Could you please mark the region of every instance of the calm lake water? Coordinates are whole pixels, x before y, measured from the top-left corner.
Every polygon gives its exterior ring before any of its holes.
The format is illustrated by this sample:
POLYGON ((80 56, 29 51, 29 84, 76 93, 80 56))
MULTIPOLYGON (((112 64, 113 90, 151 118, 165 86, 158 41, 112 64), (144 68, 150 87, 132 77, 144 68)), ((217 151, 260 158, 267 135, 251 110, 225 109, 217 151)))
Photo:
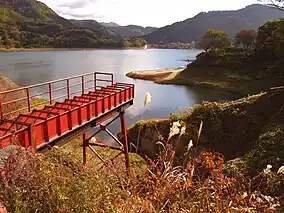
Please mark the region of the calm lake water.
MULTIPOLYGON (((125 75, 128 71, 160 68, 172 68, 184 66, 188 63, 183 60, 194 60, 200 51, 196 50, 157 50, 152 49, 148 50, 105 50, 83 51, 62 51, 40 52, 4 52, 0 53, 0 74, 6 75, 18 84, 23 85, 34 84, 75 75, 97 71, 107 72, 111 72, 115 74, 115 81, 127 82, 135 84, 135 104, 127 110, 127 124, 130 125, 141 119, 168 117, 169 113, 188 108, 205 100, 226 100, 229 96, 211 90, 191 88, 184 86, 155 84, 149 81, 129 79, 125 75), (144 97, 146 92, 150 92, 152 96, 152 103, 145 109, 143 105, 144 97)), ((119 123, 116 123, 110 128, 115 131, 119 129, 119 123)))

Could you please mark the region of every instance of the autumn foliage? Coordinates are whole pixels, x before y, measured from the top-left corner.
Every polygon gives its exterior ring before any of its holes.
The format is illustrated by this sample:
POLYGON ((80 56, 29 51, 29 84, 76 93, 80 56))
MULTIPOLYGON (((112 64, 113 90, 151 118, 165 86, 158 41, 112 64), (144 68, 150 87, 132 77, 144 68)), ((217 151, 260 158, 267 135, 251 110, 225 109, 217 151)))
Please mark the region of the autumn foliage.
POLYGON ((249 48, 247 47, 252 47, 255 42, 255 41, 257 34, 255 30, 251 29, 244 29, 242 30, 236 34, 236 36, 235 41, 237 45, 244 45, 242 46, 249 48))
POLYGON ((199 44, 206 52, 211 49, 220 49, 228 47, 231 45, 231 42, 229 38, 228 34, 222 31, 214 29, 210 29, 206 31, 201 38, 199 44))

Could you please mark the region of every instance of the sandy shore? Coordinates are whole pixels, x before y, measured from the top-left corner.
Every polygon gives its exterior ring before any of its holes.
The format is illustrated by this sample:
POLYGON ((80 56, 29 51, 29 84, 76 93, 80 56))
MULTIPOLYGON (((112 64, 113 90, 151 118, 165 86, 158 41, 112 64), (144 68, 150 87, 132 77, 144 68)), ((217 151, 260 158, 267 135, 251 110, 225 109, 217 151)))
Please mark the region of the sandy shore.
POLYGON ((161 83, 172 80, 181 72, 186 68, 176 68, 174 69, 163 69, 147 70, 133 71, 126 74, 126 76, 132 78, 137 79, 150 80, 157 83, 161 83))
POLYGON ((210 89, 217 90, 224 93, 228 93, 233 95, 237 94, 241 94, 238 87, 232 85, 231 80, 235 83, 237 79, 229 80, 229 78, 225 79, 221 79, 211 78, 211 75, 205 76, 201 76, 197 69, 197 74, 192 74, 192 71, 188 77, 186 73, 186 75, 182 72, 187 68, 176 68, 174 69, 165 69, 145 70, 133 71, 126 74, 126 76, 135 79, 149 80, 155 82, 155 83, 166 84, 180 85, 184 85, 192 87, 196 87, 210 89))

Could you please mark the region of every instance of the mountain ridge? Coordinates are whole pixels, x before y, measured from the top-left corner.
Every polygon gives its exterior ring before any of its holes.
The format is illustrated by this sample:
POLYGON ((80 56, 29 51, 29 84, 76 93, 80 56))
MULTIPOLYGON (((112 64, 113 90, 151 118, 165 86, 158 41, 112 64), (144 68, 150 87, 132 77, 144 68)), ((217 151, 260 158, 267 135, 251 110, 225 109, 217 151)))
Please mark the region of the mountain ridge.
MULTIPOLYGON (((4 0, 0 0, 0 7, 5 7, 21 15, 21 18, 24 18, 24 20, 28 21, 37 20, 56 23, 62 24, 62 25, 67 27, 71 27, 72 25, 69 21, 60 16, 54 11, 45 4, 42 2, 35 0, 8 0, 10 1, 4 0)), ((19 20, 15 19, 17 20, 9 20, 12 21, 19 21, 19 20)), ((20 21, 23 21, 23 19, 20 20, 20 21)))
POLYGON ((278 19, 284 16, 284 12, 268 7, 264 5, 257 4, 253 4, 239 10, 227 11, 218 11, 202 12, 191 18, 168 25, 157 30, 147 35, 142 37, 151 44, 167 43, 176 42, 182 42, 187 43, 193 41, 197 41, 207 29, 216 29, 224 31, 229 34, 230 37, 234 37, 240 30, 245 28, 250 29, 256 29, 267 21, 272 20, 278 19))
POLYGON ((138 48, 141 47, 136 45, 145 44, 145 40, 141 39, 137 40, 125 40, 123 37, 119 36, 105 28, 95 21, 91 23, 97 26, 92 28, 86 28, 72 24, 69 20, 63 18, 42 2, 35 0, 0 0, 0 47, 3 48, 22 48, 20 47, 29 48, 124 48, 125 46, 138 48))
POLYGON ((97 30, 106 35, 106 37, 113 39, 122 39, 122 36, 112 31, 100 23, 94 20, 88 19, 90 20, 81 20, 71 19, 70 22, 76 26, 84 28, 92 29, 93 30, 97 30))

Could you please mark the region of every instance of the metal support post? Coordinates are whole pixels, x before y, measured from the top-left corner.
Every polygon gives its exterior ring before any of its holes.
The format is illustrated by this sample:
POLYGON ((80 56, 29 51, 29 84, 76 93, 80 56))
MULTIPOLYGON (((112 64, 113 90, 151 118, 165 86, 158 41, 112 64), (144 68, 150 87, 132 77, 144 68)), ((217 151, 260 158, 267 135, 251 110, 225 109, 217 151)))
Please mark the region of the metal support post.
POLYGON ((121 112, 120 112, 121 128, 123 137, 122 138, 123 145, 124 149, 123 149, 124 151, 125 159, 126 171, 128 177, 130 174, 130 165, 129 158, 128 147, 127 132, 125 118, 125 112, 123 111, 121 112))
POLYGON ((83 166, 86 167, 87 163, 87 149, 88 145, 87 132, 84 132, 83 137, 83 166))

